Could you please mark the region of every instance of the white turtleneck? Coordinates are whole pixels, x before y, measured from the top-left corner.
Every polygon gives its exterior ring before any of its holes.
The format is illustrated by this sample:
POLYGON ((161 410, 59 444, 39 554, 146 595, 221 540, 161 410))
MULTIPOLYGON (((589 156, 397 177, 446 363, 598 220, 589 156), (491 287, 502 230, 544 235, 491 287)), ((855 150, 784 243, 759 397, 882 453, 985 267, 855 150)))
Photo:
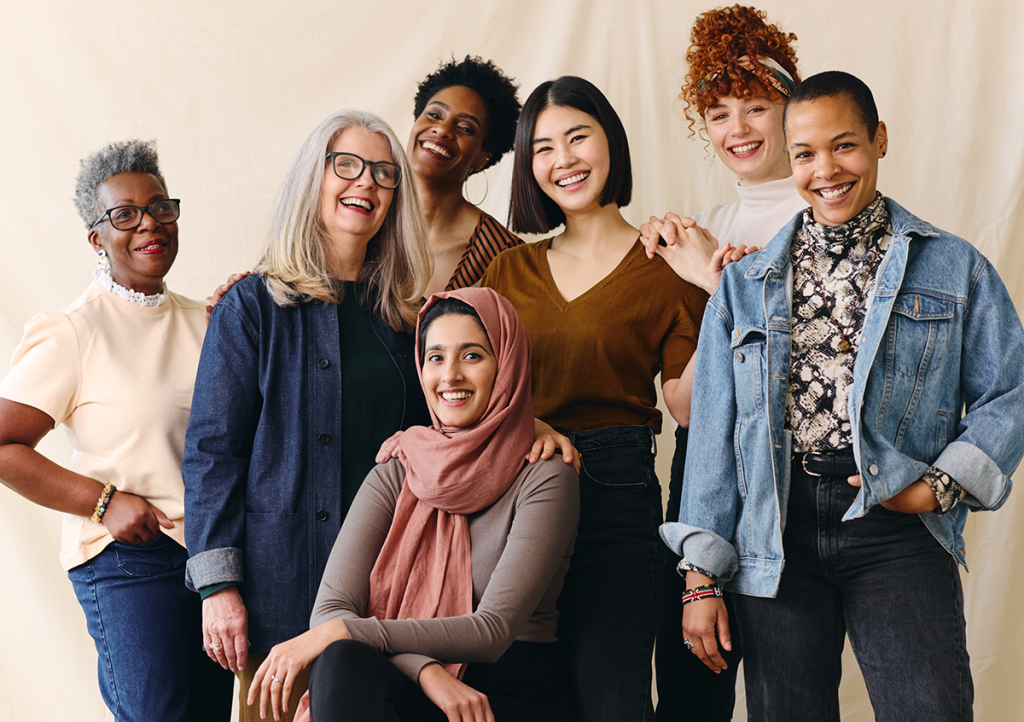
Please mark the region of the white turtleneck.
POLYGON ((734 244, 765 246, 793 216, 809 206, 798 194, 792 176, 784 179, 748 186, 735 186, 740 199, 732 204, 712 206, 692 216, 698 225, 708 229, 722 245, 727 242, 734 244))

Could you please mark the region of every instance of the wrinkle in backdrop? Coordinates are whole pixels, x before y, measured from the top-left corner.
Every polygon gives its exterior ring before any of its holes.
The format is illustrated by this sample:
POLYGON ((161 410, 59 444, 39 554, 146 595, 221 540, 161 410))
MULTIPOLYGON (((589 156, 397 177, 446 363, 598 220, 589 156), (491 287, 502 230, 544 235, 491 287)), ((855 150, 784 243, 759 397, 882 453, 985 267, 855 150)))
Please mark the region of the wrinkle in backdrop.
MULTIPOLYGON (((85 289, 96 261, 72 202, 79 159, 109 142, 131 136, 157 140, 171 196, 182 198, 181 251, 167 282, 176 292, 204 297, 231 272, 249 268, 256 259, 274 194, 299 144, 320 119, 342 106, 377 111, 405 138, 411 126, 414 85, 443 59, 475 53, 491 59, 521 83, 521 100, 540 82, 569 72, 589 78, 608 95, 628 131, 634 166, 634 196, 624 214, 634 225, 669 210, 687 213, 734 200, 733 179, 699 139, 690 139, 677 97, 692 18, 714 5, 690 0, 525 0, 444 5, 382 0, 371 3, 334 2, 116 1, 79 2, 0 3, 1 156, 0 215, 4 220, 0 277, 0 376, 30 316, 63 307, 85 289)), ((992 260, 1020 309, 1024 300, 1024 209, 1024 93, 1016 47, 1024 32, 1024 4, 973 1, 825 3, 770 0, 757 5, 797 37, 803 77, 828 68, 851 71, 871 86, 890 134, 890 152, 881 165, 879 188, 925 220, 968 239, 992 260)), ((14 720, 103 720, 107 715, 97 692, 94 650, 80 609, 58 559, 60 518, 4 489, 0 491, 0 577, 5 585, 0 610, 6 622, 0 657, 0 718, 14 720)), ((970 574, 965 575, 969 641, 977 691, 977 720, 1013 720, 1024 706, 1024 624, 1015 612, 1024 587, 1014 573, 1024 556, 1020 534, 1024 510, 1014 494, 1001 512, 973 516, 967 534, 970 574)), ((873 719, 855 666, 848 654, 843 692, 844 721, 873 719)), ((507 214, 511 158, 488 171, 488 195, 481 207, 502 220, 507 214)), ((51 434, 40 447, 61 464, 70 456, 62 433, 51 434)), ((661 435, 659 469, 664 484, 672 451, 671 434, 661 435)), ((480 198, 484 186, 474 179, 469 197, 480 198)))

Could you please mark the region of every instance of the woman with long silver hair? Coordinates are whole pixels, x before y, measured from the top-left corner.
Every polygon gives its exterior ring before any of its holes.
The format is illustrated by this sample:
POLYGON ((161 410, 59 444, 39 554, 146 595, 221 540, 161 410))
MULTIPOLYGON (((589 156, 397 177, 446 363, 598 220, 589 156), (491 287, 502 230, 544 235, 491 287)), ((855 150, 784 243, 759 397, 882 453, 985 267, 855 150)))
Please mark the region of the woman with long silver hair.
MULTIPOLYGON (((238 282, 214 308, 200 363, 183 464, 191 551, 187 572, 204 601, 204 639, 209 654, 224 667, 238 671, 243 693, 270 647, 307 630, 315 596, 333 543, 358 488, 374 464, 374 451, 395 431, 430 419, 416 375, 412 331, 431 265, 423 218, 402 147, 391 129, 374 114, 347 109, 330 115, 313 131, 300 148, 278 194, 267 241, 252 275, 238 282)), ((301 679, 293 688, 292 711, 307 684, 301 679)), ((242 702, 242 719, 257 713, 242 702)))

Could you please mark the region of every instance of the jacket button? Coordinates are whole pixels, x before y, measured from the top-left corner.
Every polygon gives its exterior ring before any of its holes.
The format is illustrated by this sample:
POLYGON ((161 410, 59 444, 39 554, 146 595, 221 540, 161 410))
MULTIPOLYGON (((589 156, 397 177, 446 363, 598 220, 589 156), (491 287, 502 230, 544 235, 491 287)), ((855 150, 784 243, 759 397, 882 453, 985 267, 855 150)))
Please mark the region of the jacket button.
POLYGON ((321 509, 316 512, 316 518, 320 521, 324 521, 328 520, 329 516, 328 512, 321 509))
POLYGON ((879 471, 877 465, 873 464, 871 464, 868 470, 871 475, 876 476, 878 475, 879 471))
POLYGON ((317 364, 320 369, 324 369, 328 368, 330 364, 329 360, 325 358, 320 358, 317 364))
POLYGON ((330 435, 325 433, 319 434, 318 441, 322 444, 328 444, 331 439, 330 435))
POLYGON ((737 352, 735 355, 735 360, 739 363, 743 363, 745 359, 744 354, 741 352, 737 352))

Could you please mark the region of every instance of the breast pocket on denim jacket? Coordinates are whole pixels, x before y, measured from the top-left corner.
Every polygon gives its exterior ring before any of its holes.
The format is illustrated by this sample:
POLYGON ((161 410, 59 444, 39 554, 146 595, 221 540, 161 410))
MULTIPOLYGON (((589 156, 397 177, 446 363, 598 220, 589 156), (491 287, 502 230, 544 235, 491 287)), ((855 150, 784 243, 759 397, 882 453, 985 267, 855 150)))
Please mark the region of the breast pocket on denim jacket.
POLYGON ((950 322, 954 315, 955 303, 950 299, 919 292, 905 292, 899 294, 894 301, 885 343, 883 362, 887 368, 905 376, 915 376, 933 371, 940 367, 945 354, 950 322))
POLYGON ((732 334, 731 345, 737 416, 741 418, 753 415, 763 407, 765 400, 764 388, 765 378, 765 356, 766 330, 759 328, 736 329, 732 334))

